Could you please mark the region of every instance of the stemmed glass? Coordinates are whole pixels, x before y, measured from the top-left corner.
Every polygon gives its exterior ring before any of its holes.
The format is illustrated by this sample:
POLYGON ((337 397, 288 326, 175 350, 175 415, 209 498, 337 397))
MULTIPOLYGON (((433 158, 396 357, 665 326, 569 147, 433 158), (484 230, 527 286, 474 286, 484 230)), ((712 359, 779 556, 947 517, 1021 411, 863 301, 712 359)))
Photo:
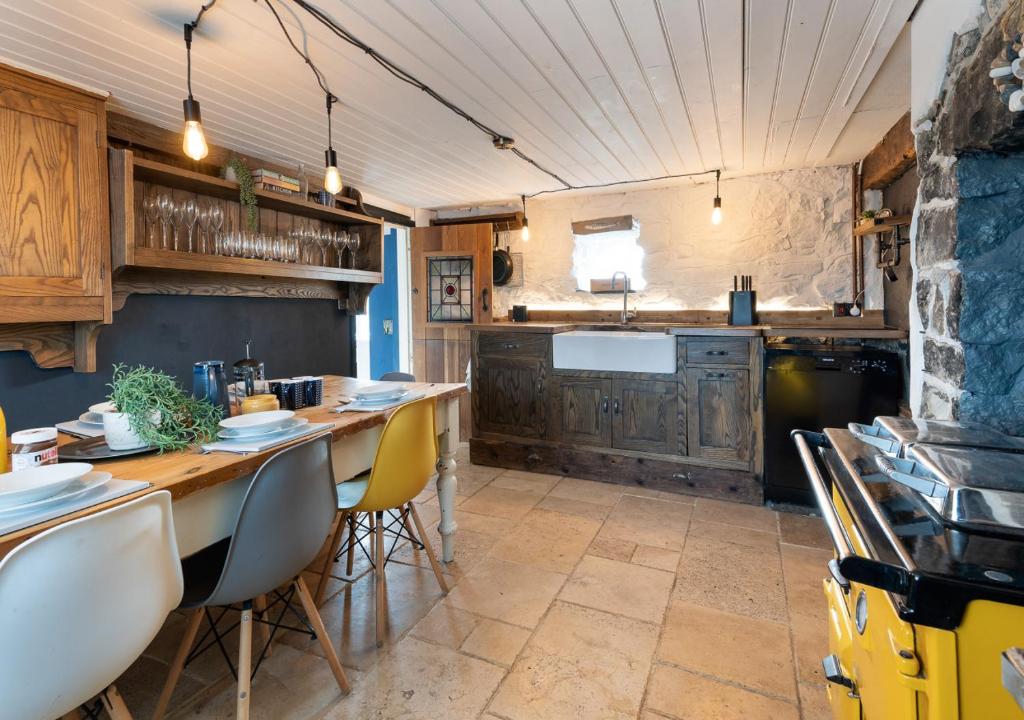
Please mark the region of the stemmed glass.
POLYGON ((195 247, 195 251, 202 254, 209 254, 209 238, 211 207, 209 201, 201 201, 197 202, 199 207, 198 214, 198 220, 199 230, 195 247))
POLYGON ((210 251, 215 254, 219 254, 222 252, 221 245, 222 237, 220 232, 224 221, 224 213, 220 205, 215 204, 210 207, 210 224, 213 234, 212 242, 210 245, 210 251))
POLYGON ((358 253, 362 243, 360 236, 358 232, 354 232, 349 235, 347 243, 350 249, 350 265, 352 269, 356 269, 359 265, 358 258, 358 253))
POLYGON ((156 247, 156 224, 160 216, 159 198, 155 189, 151 185, 146 194, 143 203, 143 207, 146 219, 146 232, 145 247, 151 248, 156 247))

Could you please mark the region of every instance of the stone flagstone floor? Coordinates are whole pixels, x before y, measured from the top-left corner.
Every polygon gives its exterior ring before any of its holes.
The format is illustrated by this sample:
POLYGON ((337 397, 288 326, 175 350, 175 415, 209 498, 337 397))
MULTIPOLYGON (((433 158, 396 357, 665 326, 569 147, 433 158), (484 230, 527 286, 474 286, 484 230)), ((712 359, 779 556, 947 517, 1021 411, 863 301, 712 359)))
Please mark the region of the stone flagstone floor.
MULTIPOLYGON (((289 719, 470 720, 824 720, 830 718, 819 661, 827 652, 826 607, 821 584, 831 552, 820 520, 766 509, 567 478, 473 466, 464 447, 458 453, 457 560, 445 569, 452 589, 443 599, 424 554, 407 545, 398 548, 387 568, 390 639, 383 649, 374 647, 373 578, 366 558, 359 557, 352 578, 343 577, 344 563, 335 564, 322 616, 353 686, 352 695, 342 698, 314 640, 291 632, 282 635, 252 682, 252 717, 289 719)), ((216 648, 196 659, 184 672, 172 701, 170 718, 234 718, 234 684, 216 648)), ((149 718, 185 624, 185 615, 175 612, 147 651, 117 683, 135 717, 149 718)), ((421 514, 435 539, 438 511, 432 482, 419 499, 421 514)), ((237 630, 227 637, 229 653, 237 654, 237 630)))

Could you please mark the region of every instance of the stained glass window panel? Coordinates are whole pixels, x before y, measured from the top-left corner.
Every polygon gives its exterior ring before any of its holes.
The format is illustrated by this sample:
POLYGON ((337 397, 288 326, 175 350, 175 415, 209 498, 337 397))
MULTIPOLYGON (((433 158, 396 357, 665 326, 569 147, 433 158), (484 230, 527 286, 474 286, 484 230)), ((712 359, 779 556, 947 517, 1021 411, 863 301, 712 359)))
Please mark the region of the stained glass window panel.
POLYGON ((428 322, 471 322, 473 318, 473 257, 449 257, 447 258, 432 258, 428 260, 428 322))

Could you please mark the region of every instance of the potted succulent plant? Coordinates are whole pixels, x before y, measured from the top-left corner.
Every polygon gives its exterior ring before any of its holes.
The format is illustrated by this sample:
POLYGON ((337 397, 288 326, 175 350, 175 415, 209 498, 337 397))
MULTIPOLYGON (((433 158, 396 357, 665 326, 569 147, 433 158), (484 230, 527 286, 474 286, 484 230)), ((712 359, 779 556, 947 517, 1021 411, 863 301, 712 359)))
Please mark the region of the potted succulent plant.
POLYGON ((205 400, 197 400, 184 391, 172 377, 160 371, 143 366, 132 368, 115 364, 108 398, 114 407, 114 411, 102 413, 107 446, 115 450, 126 450, 149 446, 157 448, 161 451, 181 449, 211 439, 216 433, 223 409, 205 400))

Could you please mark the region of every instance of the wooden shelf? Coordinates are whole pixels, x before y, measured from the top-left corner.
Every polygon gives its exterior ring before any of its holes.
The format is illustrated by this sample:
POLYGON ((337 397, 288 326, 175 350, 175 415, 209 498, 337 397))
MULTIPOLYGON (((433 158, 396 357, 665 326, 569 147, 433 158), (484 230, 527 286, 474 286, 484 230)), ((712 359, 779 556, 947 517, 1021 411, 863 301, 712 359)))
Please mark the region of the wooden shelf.
POLYGON ((865 221, 856 225, 853 232, 854 236, 860 236, 890 232, 899 227, 909 226, 911 222, 911 216, 896 216, 879 220, 865 221))
MULTIPOLYGON (((220 178, 195 172, 135 156, 132 160, 135 179, 210 196, 238 201, 238 183, 220 178)), ((383 225, 382 219, 338 208, 334 208, 266 190, 256 189, 255 193, 259 207, 291 213, 339 224, 354 225, 383 225)))
POLYGON ((135 248, 133 266, 156 269, 167 269, 241 275, 377 284, 382 283, 382 273, 366 270, 337 268, 252 259, 144 248, 135 248))

